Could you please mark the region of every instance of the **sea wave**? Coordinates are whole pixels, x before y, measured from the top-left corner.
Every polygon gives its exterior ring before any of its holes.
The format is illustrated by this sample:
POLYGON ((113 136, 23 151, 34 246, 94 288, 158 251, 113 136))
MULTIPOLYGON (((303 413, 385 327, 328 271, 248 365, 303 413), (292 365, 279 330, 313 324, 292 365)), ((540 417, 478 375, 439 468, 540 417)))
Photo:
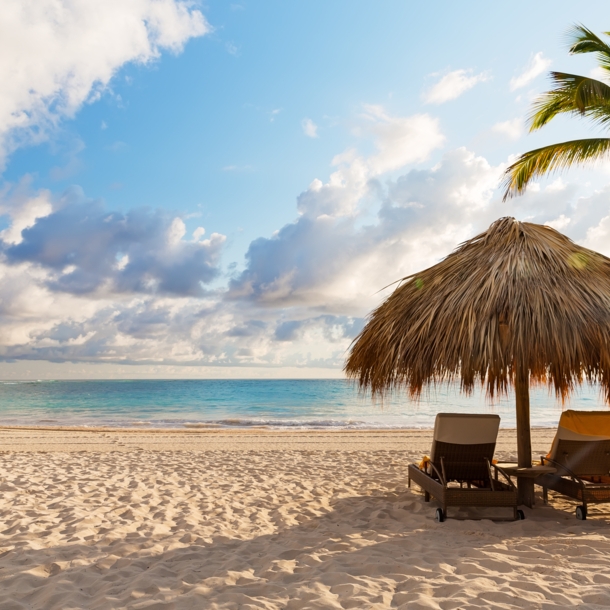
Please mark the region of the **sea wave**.
POLYGON ((382 427, 398 427, 387 423, 373 422, 368 422, 356 420, 322 419, 274 419, 252 418, 233 418, 220 420, 213 422, 224 427, 234 427, 247 428, 252 427, 285 428, 301 428, 305 429, 320 428, 345 428, 382 427))
POLYGON ((350 419, 346 420, 330 419, 275 419, 253 418, 228 418, 217 420, 200 421, 171 419, 154 419, 143 421, 136 421, 126 418, 107 418, 99 417, 93 418, 71 417, 65 417, 60 420, 56 419, 39 419, 19 417, 2 418, 2 425, 9 426, 15 426, 32 425, 41 427, 70 426, 87 428, 182 429, 198 430, 223 429, 228 430, 253 429, 305 431, 310 430, 364 430, 425 429, 431 428, 433 424, 408 422, 367 421, 350 419))

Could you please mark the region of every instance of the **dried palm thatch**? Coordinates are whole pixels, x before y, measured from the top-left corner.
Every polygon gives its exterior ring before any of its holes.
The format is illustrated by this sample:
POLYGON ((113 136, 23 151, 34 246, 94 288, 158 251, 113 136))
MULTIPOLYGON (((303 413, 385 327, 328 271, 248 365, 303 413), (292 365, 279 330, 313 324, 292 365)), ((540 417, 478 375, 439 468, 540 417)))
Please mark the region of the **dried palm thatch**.
POLYGON ((425 384, 460 380, 463 391, 471 392, 476 382, 486 386, 489 396, 505 393, 521 369, 530 382, 551 385, 559 398, 565 399, 576 385, 584 381, 601 383, 606 399, 610 403, 610 258, 580 246, 550 227, 503 218, 492 224, 489 229, 464 243, 437 265, 402 280, 394 292, 370 317, 368 323, 352 345, 345 368, 347 376, 357 380, 361 388, 379 396, 403 388, 414 398, 419 397, 425 384))

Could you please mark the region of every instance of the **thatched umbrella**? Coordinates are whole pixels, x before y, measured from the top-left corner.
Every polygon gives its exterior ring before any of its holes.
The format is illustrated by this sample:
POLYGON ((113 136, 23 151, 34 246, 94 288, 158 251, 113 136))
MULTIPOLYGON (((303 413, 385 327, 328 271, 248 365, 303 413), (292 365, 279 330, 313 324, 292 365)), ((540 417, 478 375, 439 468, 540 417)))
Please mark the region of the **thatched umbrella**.
MULTIPOLYGON (((579 246, 551 227, 502 218, 492 224, 489 229, 461 245, 437 265, 403 279, 388 299, 372 313, 368 322, 353 344, 345 366, 347 376, 357 380, 361 389, 380 397, 398 390, 406 390, 411 398, 418 398, 424 386, 431 383, 460 381, 462 391, 470 393, 477 383, 485 386, 490 397, 506 393, 511 386, 515 388, 519 466, 531 467, 531 448, 529 402, 529 384, 548 384, 562 401, 582 382, 600 383, 606 401, 610 403, 610 258, 579 246)), ((519 485, 522 504, 533 505, 533 481, 520 478, 519 485)))

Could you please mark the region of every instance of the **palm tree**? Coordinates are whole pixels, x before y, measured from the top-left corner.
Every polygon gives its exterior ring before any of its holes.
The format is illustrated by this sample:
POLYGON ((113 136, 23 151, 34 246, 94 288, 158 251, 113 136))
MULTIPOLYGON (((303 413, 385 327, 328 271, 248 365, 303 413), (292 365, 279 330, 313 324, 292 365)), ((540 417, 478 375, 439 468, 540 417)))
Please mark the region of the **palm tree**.
MULTIPOLYGON (((540 129, 556 116, 563 113, 589 118, 596 124, 610 127, 610 86, 598 80, 582 76, 552 71, 550 75, 555 87, 543 94, 534 102, 532 114, 529 118, 530 132, 540 129)), ((536 177, 573 166, 601 159, 610 152, 610 138, 589 138, 564 142, 543 147, 522 154, 505 172, 503 186, 505 187, 504 200, 515 195, 523 194, 528 184, 536 177)), ((570 43, 569 54, 595 53, 601 68, 610 74, 610 47, 591 31, 582 25, 576 25, 569 31, 570 43)), ((610 32, 604 32, 605 36, 610 36, 610 32)))

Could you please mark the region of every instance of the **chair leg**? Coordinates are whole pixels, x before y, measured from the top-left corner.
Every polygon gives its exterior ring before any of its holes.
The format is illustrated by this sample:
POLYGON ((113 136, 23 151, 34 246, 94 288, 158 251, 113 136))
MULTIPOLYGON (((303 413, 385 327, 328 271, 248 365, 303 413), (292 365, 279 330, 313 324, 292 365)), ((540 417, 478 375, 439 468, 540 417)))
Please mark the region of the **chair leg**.
POLYGON ((548 504, 548 488, 545 486, 543 486, 543 502, 545 505, 548 504))
POLYGON ((430 493, 426 491, 424 493, 424 500, 425 502, 429 502, 430 500, 430 493))

